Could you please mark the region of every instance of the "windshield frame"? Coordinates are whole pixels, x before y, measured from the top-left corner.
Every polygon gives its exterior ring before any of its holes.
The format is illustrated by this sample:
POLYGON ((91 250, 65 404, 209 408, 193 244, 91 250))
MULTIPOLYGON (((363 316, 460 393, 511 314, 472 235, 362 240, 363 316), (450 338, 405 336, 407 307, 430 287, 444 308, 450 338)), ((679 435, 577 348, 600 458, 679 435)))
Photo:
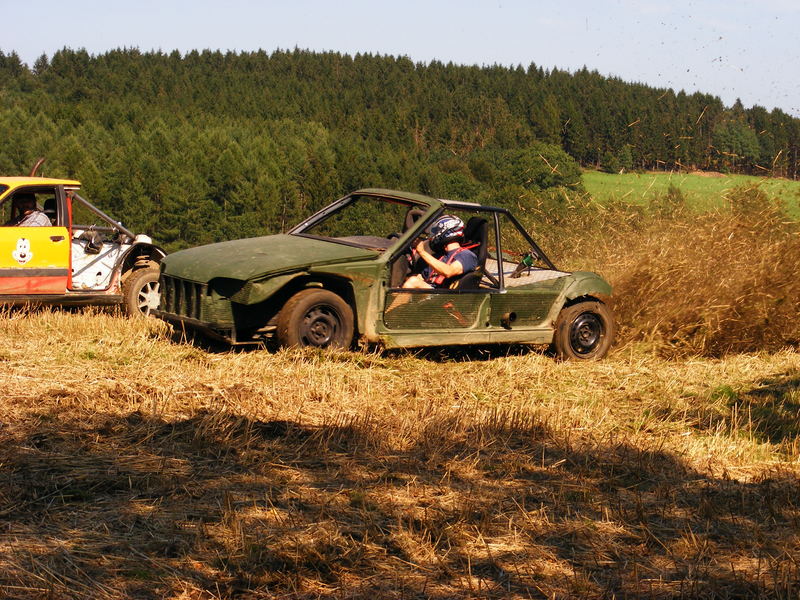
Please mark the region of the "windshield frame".
POLYGON ((320 210, 289 230, 286 234, 376 251, 381 254, 396 246, 400 241, 404 241, 418 229, 417 224, 403 231, 391 232, 387 235, 398 234, 393 237, 384 237, 371 235, 340 237, 334 237, 308 232, 347 209, 358 201, 366 199, 376 203, 399 205, 405 207, 407 211, 416 208, 421 209, 427 214, 432 207, 421 202, 388 194, 384 194, 364 192, 353 192, 320 210), (359 237, 365 239, 358 242, 359 237))

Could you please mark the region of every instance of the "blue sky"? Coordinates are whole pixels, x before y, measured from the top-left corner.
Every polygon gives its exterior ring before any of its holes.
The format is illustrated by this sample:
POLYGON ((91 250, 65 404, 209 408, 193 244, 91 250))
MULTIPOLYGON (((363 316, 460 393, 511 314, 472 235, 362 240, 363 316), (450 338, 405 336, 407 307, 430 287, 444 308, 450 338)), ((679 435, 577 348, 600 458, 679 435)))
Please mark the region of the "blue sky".
POLYGON ((800 0, 635 1, 631 0, 410 0, 386 2, 379 0, 295 0, 287 2, 246 0, 127 0, 38 0, 30 2, 0 0, 0 51, 16 51, 28 65, 44 52, 50 56, 61 47, 84 48, 93 54, 120 47, 137 47, 143 50, 181 51, 214 49, 241 51, 301 48, 320 51, 332 50, 350 54, 365 52, 406 56, 420 63, 435 59, 463 64, 537 65, 574 71, 584 66, 603 74, 660 87, 717 94, 729 106, 739 97, 746 106, 778 107, 800 118, 800 0))

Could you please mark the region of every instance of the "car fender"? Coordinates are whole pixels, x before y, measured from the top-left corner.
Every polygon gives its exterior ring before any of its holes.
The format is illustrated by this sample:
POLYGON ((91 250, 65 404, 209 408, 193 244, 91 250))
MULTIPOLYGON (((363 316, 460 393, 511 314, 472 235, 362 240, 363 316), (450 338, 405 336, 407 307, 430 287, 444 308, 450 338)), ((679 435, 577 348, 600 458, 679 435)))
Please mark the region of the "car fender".
POLYGON ((612 294, 612 286, 597 274, 592 272, 584 272, 578 271, 571 274, 572 281, 565 288, 563 292, 565 301, 570 301, 585 296, 591 296, 607 303, 612 294))
POLYGON ((136 242, 122 254, 119 262, 118 269, 123 272, 129 271, 135 268, 145 267, 151 265, 156 267, 167 254, 163 249, 154 244, 146 242, 136 242))
POLYGON ((257 304, 267 300, 273 296, 292 282, 300 277, 308 277, 308 271, 297 271, 295 272, 273 276, 261 280, 253 281, 249 281, 237 292, 231 296, 231 300, 237 303, 247 305, 257 304))
MULTIPOLYGON (((280 305, 286 302, 289 298, 303 289, 315 287, 326 289, 338 295, 352 308, 354 315, 354 324, 357 331, 362 331, 365 325, 364 321, 365 307, 369 301, 366 293, 359 293, 359 288, 354 285, 351 277, 338 273, 303 271, 271 279, 275 281, 274 287, 270 286, 272 292, 261 300, 266 300, 271 297, 280 298, 280 305)), ((267 291, 267 286, 263 286, 262 290, 267 291)), ((263 282, 269 283, 270 279, 263 282)))

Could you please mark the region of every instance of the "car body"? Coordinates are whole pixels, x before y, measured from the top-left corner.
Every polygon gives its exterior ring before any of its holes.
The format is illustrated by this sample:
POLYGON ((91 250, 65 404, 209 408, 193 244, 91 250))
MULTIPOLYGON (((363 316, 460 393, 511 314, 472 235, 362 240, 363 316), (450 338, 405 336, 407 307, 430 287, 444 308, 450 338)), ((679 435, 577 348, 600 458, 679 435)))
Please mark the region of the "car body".
POLYGON ((444 200, 413 193, 380 189, 360 189, 332 203, 284 234, 222 242, 175 252, 162 261, 161 306, 153 314, 185 329, 194 329, 232 344, 276 340, 284 345, 328 346, 379 345, 387 348, 496 343, 552 344, 559 357, 598 358, 605 355, 614 337, 614 320, 606 305, 612 287, 596 273, 559 271, 507 209, 464 202, 444 200), (458 215, 466 225, 462 244, 478 255, 478 268, 442 289, 411 290, 401 287, 409 271, 419 271, 413 250, 441 215, 458 215))
POLYGON ((37 177, 34 169, 29 177, 0 177, 0 209, 4 226, 0 226, 0 304, 53 304, 57 305, 118 304, 130 315, 145 313, 158 306, 159 263, 166 254, 146 235, 136 235, 79 196, 80 182, 75 180, 37 177), (35 197, 37 213, 44 213, 47 217, 41 226, 21 226, 12 223, 19 218, 19 204, 23 197, 35 197))

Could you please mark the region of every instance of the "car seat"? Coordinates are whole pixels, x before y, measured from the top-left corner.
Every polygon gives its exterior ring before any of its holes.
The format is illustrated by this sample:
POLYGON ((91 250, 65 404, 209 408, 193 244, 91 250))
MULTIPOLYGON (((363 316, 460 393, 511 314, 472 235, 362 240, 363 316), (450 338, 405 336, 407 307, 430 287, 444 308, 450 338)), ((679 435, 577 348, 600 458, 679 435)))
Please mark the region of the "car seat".
POLYGON ((485 263, 488 255, 488 248, 487 244, 488 232, 488 223, 486 219, 478 216, 473 216, 467 222, 464 228, 464 237, 461 246, 472 251, 477 256, 477 264, 475 270, 467 273, 459 277, 450 288, 458 290, 478 289, 484 274, 485 263))
POLYGON ((404 226, 404 231, 411 229, 415 224, 417 220, 425 214, 425 210, 418 208, 410 208, 407 212, 405 217, 404 226))
POLYGON ((50 220, 51 224, 56 225, 57 215, 57 209, 56 198, 52 197, 45 200, 42 211, 50 220))
MULTIPOLYGON (((424 262, 418 259, 413 265, 408 258, 409 257, 401 256, 392 264, 390 275, 390 287, 395 288, 399 288, 408 276, 413 273, 419 273, 424 266, 424 262)), ((412 207, 407 210, 404 220, 403 233, 414 227, 418 220, 425 214, 425 210, 417 207, 412 207)))
POLYGON ((477 265, 477 269, 483 269, 488 255, 488 248, 487 244, 488 232, 488 224, 485 218, 474 216, 469 219, 465 226, 462 247, 470 249, 476 256, 478 260, 477 265))

